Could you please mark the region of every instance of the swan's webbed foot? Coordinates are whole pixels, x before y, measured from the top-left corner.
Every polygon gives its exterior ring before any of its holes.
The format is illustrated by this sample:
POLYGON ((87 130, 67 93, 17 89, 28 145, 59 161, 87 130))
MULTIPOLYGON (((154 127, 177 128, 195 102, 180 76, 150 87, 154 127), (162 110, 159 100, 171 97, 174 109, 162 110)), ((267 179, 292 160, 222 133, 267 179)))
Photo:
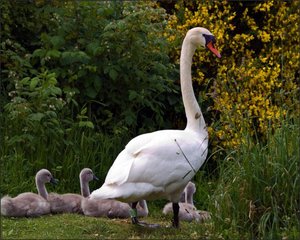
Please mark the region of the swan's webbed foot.
POLYGON ((151 228, 158 228, 161 226, 158 224, 153 224, 144 222, 138 221, 137 225, 142 227, 151 228))
POLYGON ((136 217, 132 217, 134 218, 131 218, 133 224, 136 225, 143 227, 152 228, 158 228, 161 226, 158 224, 151 224, 141 221, 139 221, 136 217))
POLYGON ((137 225, 143 227, 153 228, 157 228, 161 226, 158 224, 149 224, 145 222, 139 221, 137 217, 137 210, 136 208, 137 202, 132 204, 132 210, 131 208, 130 213, 132 224, 137 225))

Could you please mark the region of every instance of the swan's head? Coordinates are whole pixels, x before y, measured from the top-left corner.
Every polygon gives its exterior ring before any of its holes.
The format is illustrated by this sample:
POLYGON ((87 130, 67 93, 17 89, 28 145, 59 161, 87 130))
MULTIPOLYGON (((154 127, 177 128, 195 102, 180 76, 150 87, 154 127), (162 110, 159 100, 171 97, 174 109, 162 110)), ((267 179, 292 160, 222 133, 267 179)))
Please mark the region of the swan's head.
POLYGON ((214 36, 208 29, 200 27, 196 27, 189 30, 187 34, 192 44, 193 44, 197 47, 207 48, 208 49, 219 58, 221 57, 220 53, 218 51, 215 47, 216 40, 214 36))
POLYGON ((83 170, 81 171, 79 176, 82 181, 85 182, 89 182, 93 180, 99 180, 94 174, 92 170, 89 168, 83 168, 85 169, 81 169, 83 170))
POLYGON ((49 182, 53 184, 57 184, 58 182, 58 180, 53 177, 51 173, 51 172, 46 169, 42 169, 38 171, 36 175, 36 181, 44 183, 48 183, 49 182))

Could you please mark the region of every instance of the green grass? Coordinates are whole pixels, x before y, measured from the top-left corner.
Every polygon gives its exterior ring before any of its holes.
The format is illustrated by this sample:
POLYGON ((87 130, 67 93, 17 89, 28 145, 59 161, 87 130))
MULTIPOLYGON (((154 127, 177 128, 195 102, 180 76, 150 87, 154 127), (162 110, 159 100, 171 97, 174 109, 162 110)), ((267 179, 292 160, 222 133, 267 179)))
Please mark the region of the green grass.
POLYGON ((299 159, 300 147, 300 130, 299 121, 295 122, 283 122, 282 126, 273 133, 268 136, 266 143, 256 142, 248 138, 248 142, 235 151, 230 152, 220 165, 220 176, 217 181, 213 182, 213 188, 207 201, 210 205, 208 206, 209 210, 213 212, 213 220, 216 232, 221 232, 223 237, 232 237, 239 238, 242 236, 247 236, 247 238, 264 239, 279 239, 283 238, 294 239, 300 239, 300 163, 299 159))
POLYGON ((147 217, 142 220, 149 223, 158 223, 162 226, 159 228, 153 229, 132 225, 129 219, 114 219, 87 217, 75 214, 50 215, 32 219, 28 218, 2 218, 2 238, 5 239, 196 239, 208 237, 210 225, 209 223, 205 224, 181 222, 181 229, 175 229, 170 227, 170 218, 162 215, 160 211, 156 210, 147 217))

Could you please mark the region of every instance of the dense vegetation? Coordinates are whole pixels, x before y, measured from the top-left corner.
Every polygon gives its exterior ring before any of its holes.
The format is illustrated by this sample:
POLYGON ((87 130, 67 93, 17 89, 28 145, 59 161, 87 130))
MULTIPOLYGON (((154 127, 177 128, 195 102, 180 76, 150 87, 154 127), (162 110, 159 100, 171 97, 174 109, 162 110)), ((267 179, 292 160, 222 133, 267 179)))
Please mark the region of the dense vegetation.
MULTIPOLYGON (((299 74, 300 64, 299 1, 238 2, 234 1, 139 1, 49 1, 41 0, 29 1, 7 0, 1 2, 1 67, 0 118, 1 194, 15 195, 24 191, 35 191, 33 176, 39 168, 47 168, 61 181, 56 189, 48 188, 51 192, 79 192, 78 174, 83 167, 91 167, 102 181, 116 156, 130 138, 145 132, 168 128, 184 128, 186 122, 180 94, 178 67, 179 52, 182 39, 189 28, 199 26, 207 27, 215 34, 222 57, 219 61, 207 51, 197 51, 193 64, 194 87, 210 131, 210 154, 204 166, 194 179, 197 185, 197 207, 213 212, 213 219, 209 227, 216 237, 257 237, 262 238, 299 237, 299 196, 300 192, 299 159, 299 116, 299 74)), ((92 183, 91 188, 97 187, 100 183, 92 183)), ((164 202, 157 201, 157 207, 164 202)))

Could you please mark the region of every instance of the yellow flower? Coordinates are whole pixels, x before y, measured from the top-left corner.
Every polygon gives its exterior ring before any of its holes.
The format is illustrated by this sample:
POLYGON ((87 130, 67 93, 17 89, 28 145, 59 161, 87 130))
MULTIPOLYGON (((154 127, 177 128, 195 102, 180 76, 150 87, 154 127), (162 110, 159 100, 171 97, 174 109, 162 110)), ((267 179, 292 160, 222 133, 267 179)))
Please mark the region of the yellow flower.
POLYGON ((260 31, 259 29, 258 34, 258 36, 261 40, 263 42, 269 42, 271 38, 270 35, 271 34, 269 34, 265 31, 260 31))
MULTIPOLYGON (((300 46, 299 42, 300 36, 299 26, 300 18, 299 10, 297 10, 297 1, 292 1, 288 3, 280 1, 266 1, 252 4, 256 6, 247 6, 239 19, 236 18, 236 8, 227 1, 196 1, 180 1, 175 5, 180 13, 178 17, 170 18, 168 29, 175 29, 178 33, 166 36, 169 41, 174 41, 184 35, 188 29, 197 26, 202 26, 211 30, 217 39, 217 48, 226 56, 217 61, 211 61, 212 57, 208 51, 195 51, 195 62, 193 66, 193 78, 194 84, 198 84, 197 90, 209 92, 212 102, 204 102, 217 112, 216 116, 211 118, 213 123, 209 126, 209 133, 213 135, 212 144, 230 148, 234 148, 246 140, 242 138, 242 132, 246 131, 253 137, 258 131, 262 138, 267 135, 268 127, 276 128, 280 122, 279 118, 284 117, 288 106, 292 109, 299 102, 292 93, 298 91, 296 77, 300 67, 300 46), (259 20, 254 17, 257 11, 262 16, 259 20), (263 44, 252 41, 256 38, 259 39, 263 44), (199 66, 199 60, 204 64, 199 66), (240 25, 247 25, 242 29, 240 25)), ((178 62, 180 51, 180 46, 172 51, 174 62, 178 62)))

